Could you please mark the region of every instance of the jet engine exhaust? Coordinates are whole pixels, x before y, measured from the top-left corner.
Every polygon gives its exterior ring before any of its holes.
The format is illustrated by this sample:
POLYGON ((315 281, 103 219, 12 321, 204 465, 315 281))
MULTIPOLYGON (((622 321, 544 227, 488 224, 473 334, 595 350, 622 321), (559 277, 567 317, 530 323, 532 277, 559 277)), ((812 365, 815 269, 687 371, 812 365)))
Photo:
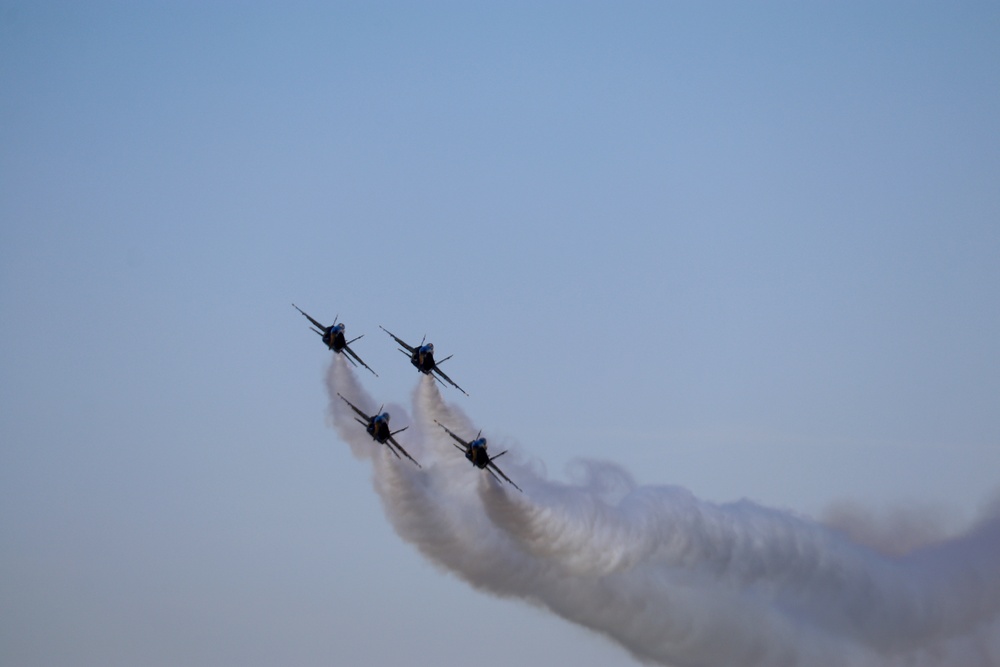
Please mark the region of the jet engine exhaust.
POLYGON ((811 519, 745 501, 722 504, 706 503, 679 486, 638 486, 626 471, 612 463, 584 461, 578 465, 578 478, 573 484, 550 481, 512 454, 503 460, 525 491, 521 494, 469 465, 434 420, 473 434, 477 430, 460 409, 444 402, 434 378, 422 375, 412 397, 412 426, 407 443, 425 468, 404 465, 372 442, 337 395, 339 391, 368 411, 377 407, 338 354, 327 372, 332 424, 356 457, 373 460, 373 485, 396 532, 429 559, 479 589, 498 596, 519 598, 608 637, 642 661, 676 667, 953 667, 997 667, 1000 663, 1000 510, 959 536, 891 557, 851 540, 842 532, 811 519))

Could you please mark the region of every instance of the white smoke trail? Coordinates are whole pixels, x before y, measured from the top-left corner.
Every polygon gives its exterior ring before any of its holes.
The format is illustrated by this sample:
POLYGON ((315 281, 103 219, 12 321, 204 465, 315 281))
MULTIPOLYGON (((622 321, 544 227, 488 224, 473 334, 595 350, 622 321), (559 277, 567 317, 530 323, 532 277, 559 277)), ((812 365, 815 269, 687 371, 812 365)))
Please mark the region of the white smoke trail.
POLYGON ((404 444, 424 467, 419 470, 374 443, 336 394, 338 390, 364 410, 375 408, 344 363, 335 357, 328 376, 334 425, 356 455, 374 459, 374 485, 397 532, 435 563, 480 589, 502 596, 519 597, 608 636, 641 660, 671 666, 845 667, 904 666, 925 667, 1000 667, 1000 515, 986 521, 965 536, 892 558, 851 541, 841 532, 800 517, 744 501, 725 505, 706 504, 678 487, 638 487, 623 469, 608 463, 580 463, 580 480, 574 484, 554 483, 508 457, 503 468, 526 491, 522 494, 471 467, 434 420, 462 434, 477 431, 459 410, 444 403, 432 378, 423 376, 413 395, 414 420, 404 444))

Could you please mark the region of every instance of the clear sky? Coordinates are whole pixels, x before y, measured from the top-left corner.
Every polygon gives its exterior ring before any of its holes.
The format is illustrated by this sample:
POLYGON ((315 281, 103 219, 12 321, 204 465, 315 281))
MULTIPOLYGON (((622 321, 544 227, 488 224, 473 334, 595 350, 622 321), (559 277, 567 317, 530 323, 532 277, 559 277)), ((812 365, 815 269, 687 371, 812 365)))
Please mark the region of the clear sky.
POLYGON ((391 665, 417 655, 425 664, 634 664, 618 645, 526 603, 487 596, 433 565, 395 533, 372 486, 372 465, 356 459, 331 425, 325 379, 331 358, 291 302, 322 321, 343 320, 358 352, 380 375, 357 375, 370 396, 405 415, 419 377, 378 324, 411 342, 427 335, 469 396, 441 390, 476 426, 557 481, 578 458, 616 462, 645 485, 677 485, 710 504, 744 499, 818 520, 846 502, 879 518, 902 512, 950 535, 974 522, 1000 490, 1000 12, 996 3, 729 3, 587 2, 61 3, 0 1, 0 663, 7 665, 391 665))

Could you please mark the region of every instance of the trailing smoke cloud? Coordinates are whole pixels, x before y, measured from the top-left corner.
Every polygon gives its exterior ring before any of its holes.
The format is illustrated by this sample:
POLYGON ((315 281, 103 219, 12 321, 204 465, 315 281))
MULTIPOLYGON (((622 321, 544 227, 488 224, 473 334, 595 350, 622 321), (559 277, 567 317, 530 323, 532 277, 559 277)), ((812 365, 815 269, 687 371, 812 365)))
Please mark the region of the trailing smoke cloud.
MULTIPOLYGON (((459 409, 444 403, 432 378, 423 376, 413 395, 413 421, 405 444, 424 469, 404 464, 371 439, 336 394, 341 393, 367 411, 377 409, 340 356, 335 354, 327 378, 333 424, 356 457, 372 460, 375 487, 397 532, 430 559, 476 587, 500 596, 522 598, 611 638, 643 661, 678 667, 852 667, 857 666, 1000 667, 1000 516, 995 515, 964 536, 892 558, 849 540, 844 533, 806 519, 744 501, 723 505, 702 502, 678 486, 639 487, 623 469, 608 463, 583 462, 577 484, 554 483, 505 457, 504 469, 526 490, 522 495, 471 468, 433 420, 470 434, 476 431, 459 409)), ((406 423, 406 416, 394 409, 395 429, 406 423)))

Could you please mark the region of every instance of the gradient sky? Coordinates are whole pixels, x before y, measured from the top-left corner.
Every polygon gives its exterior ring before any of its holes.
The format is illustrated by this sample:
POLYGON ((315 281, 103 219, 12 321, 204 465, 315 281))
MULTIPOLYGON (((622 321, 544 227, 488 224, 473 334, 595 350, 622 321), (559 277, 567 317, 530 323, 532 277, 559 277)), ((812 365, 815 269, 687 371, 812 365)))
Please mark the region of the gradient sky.
POLYGON ((1000 488, 1000 7, 993 3, 548 3, 61 3, 0 1, 0 663, 7 665, 391 665, 417 654, 425 664, 635 664, 620 647, 523 603, 490 598, 431 566, 390 528, 371 486, 371 468, 353 458, 328 424, 323 378, 331 358, 290 302, 327 323, 338 314, 378 377, 359 376, 369 393, 402 414, 419 377, 377 325, 415 343, 426 333, 470 397, 443 390, 487 435, 561 479, 577 457, 617 461, 645 484, 675 484, 712 503, 746 498, 816 518, 846 502, 882 517, 901 510, 951 534, 976 519, 1000 488))

